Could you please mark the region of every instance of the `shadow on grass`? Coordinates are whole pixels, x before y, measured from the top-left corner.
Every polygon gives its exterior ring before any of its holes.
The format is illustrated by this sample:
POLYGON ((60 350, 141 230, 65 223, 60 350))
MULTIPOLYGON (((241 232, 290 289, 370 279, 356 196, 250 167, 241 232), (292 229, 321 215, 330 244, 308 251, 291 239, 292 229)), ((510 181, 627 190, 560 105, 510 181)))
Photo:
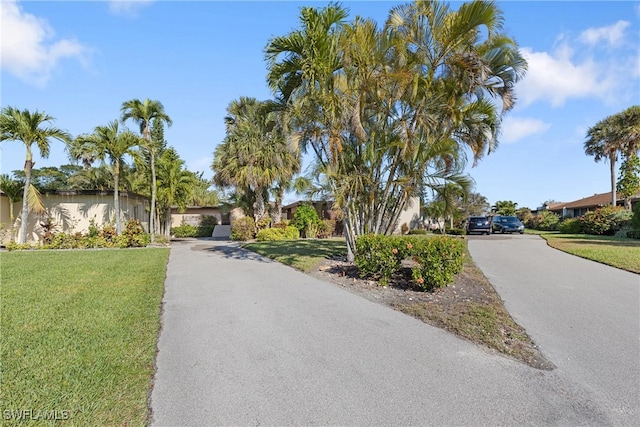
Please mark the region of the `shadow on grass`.
POLYGON ((601 239, 596 238, 592 237, 588 238, 584 238, 572 236, 560 236, 549 239, 551 241, 556 240, 560 243, 569 243, 583 245, 598 245, 602 246, 623 247, 631 247, 640 248, 640 241, 627 240, 601 239))

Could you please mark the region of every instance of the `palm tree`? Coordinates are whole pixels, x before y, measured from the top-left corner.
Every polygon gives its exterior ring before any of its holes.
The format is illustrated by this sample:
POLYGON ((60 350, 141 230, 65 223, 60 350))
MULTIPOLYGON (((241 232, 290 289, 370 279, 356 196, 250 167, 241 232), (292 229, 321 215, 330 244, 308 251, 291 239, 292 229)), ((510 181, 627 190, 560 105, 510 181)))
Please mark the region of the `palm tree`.
POLYGON ((110 164, 113 173, 114 191, 114 203, 116 227, 117 234, 120 234, 122 230, 121 221, 121 215, 119 201, 120 175, 125 155, 136 156, 134 148, 140 144, 138 136, 127 130, 119 130, 119 121, 115 120, 104 126, 97 126, 92 134, 84 134, 77 137, 72 144, 70 151, 71 155, 74 159, 87 158, 97 159, 110 164))
POLYGON ((158 160, 158 164, 157 177, 159 186, 158 197, 158 204, 164 211, 164 233, 167 238, 170 234, 171 224, 171 210, 173 206, 177 206, 182 212, 191 198, 194 189, 197 185, 197 176, 184 168, 184 162, 172 146, 164 151, 158 160))
POLYGON ((297 155, 288 143, 277 113, 255 98, 242 97, 238 100, 232 101, 226 110, 230 113, 225 119, 227 127, 227 134, 224 141, 216 149, 212 166, 214 173, 214 182, 221 186, 233 186, 242 194, 250 193, 255 197, 254 214, 256 222, 266 217, 265 193, 268 199, 267 190, 275 183, 282 183, 290 179, 300 169, 297 155))
POLYGON ((58 128, 45 124, 54 121, 53 117, 43 112, 36 111, 32 113, 26 109, 21 111, 12 107, 5 107, 0 114, 0 141, 13 140, 24 142, 26 149, 26 158, 24 167, 25 175, 23 194, 23 201, 19 242, 22 244, 26 243, 29 208, 28 200, 31 183, 31 172, 34 165, 31 145, 36 144, 40 152, 41 157, 48 158, 51 139, 55 139, 67 144, 72 140, 69 133, 58 128))
POLYGON ((14 204, 22 199, 23 195, 23 184, 16 180, 11 179, 9 175, 3 173, 0 177, 0 189, 7 197, 9 202, 10 222, 10 232, 11 240, 14 241, 14 224, 15 220, 14 213, 14 204))
POLYGON ((156 159, 159 154, 159 147, 152 141, 151 134, 151 123, 155 118, 171 127, 172 121, 168 115, 164 112, 164 107, 160 101, 151 100, 147 98, 143 102, 136 98, 123 103, 121 109, 122 115, 121 120, 124 122, 129 119, 133 119, 139 126, 144 142, 143 146, 148 154, 150 161, 150 168, 152 180, 151 185, 151 205, 149 225, 149 230, 151 234, 151 243, 155 243, 154 234, 157 230, 155 224, 156 206, 156 170, 155 165, 156 159))
POLYGON ((467 185, 470 179, 462 175, 467 147, 473 154, 474 163, 497 148, 498 137, 502 115, 514 106, 514 85, 526 72, 526 63, 513 40, 502 32, 502 13, 492 1, 476 1, 462 4, 455 12, 446 4, 434 1, 412 3, 392 9, 385 27, 379 30, 373 21, 359 19, 348 25, 343 22, 346 12, 341 7, 333 5, 320 10, 302 8, 300 21, 301 29, 270 41, 265 51, 269 66, 268 83, 296 114, 303 147, 310 147, 321 167, 316 168, 326 176, 345 218, 348 257, 352 258, 355 236, 365 233, 392 233, 406 203, 428 187, 439 188, 448 183, 460 186, 467 185))
POLYGON ((585 153, 590 156, 594 156, 594 160, 598 162, 603 159, 608 159, 610 166, 610 171, 611 191, 612 195, 611 204, 615 207, 617 203, 616 184, 616 161, 621 153, 628 157, 640 148, 640 106, 633 106, 621 112, 607 117, 588 129, 584 146, 585 153))

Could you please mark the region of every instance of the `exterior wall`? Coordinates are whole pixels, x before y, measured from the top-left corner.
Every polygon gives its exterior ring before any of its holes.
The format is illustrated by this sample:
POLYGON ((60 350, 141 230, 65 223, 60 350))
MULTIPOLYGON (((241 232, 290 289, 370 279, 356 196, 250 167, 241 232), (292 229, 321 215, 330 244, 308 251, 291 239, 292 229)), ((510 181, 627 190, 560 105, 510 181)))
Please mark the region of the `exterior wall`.
POLYGON ((171 215, 171 227, 177 227, 183 224, 193 225, 195 226, 199 225, 200 221, 203 216, 212 216, 216 217, 218 225, 223 223, 223 214, 219 208, 209 207, 191 207, 180 213, 176 208, 172 208, 171 215))
MULTIPOLYGON (((4 194, 0 194, 0 244, 5 244, 11 240, 10 232, 11 228, 10 211, 10 205, 9 200, 4 194)), ((14 203, 13 207, 14 213, 14 217, 18 217, 21 207, 21 203, 14 203)), ((14 232, 18 233, 17 232, 17 227, 19 227, 19 223, 16 219, 14 226, 14 232)))
POLYGON ((417 197, 412 197, 408 202, 405 208, 399 217, 393 234, 400 234, 402 230, 402 225, 405 224, 411 229, 417 228, 420 222, 420 199, 417 197))
MULTIPOLYGON (((113 194, 108 192, 102 193, 86 194, 70 193, 43 194, 42 199, 44 205, 56 224, 55 231, 69 233, 81 232, 86 234, 92 219, 101 226, 115 221, 113 194)), ((138 219, 148 231, 147 211, 148 207, 148 200, 136 196, 130 196, 126 193, 121 193, 120 198, 121 221, 124 222, 130 219, 138 219)), ((42 217, 30 213, 27 228, 27 242, 38 242, 44 232, 40 224, 42 217)), ((17 203, 14 207, 14 213, 16 217, 15 232, 17 241, 21 217, 21 203, 17 203)), ((2 206, 2 216, 6 207, 2 206)), ((7 228, 2 221, 3 228, 7 228)), ((3 202, 7 197, 3 197, 3 202)))

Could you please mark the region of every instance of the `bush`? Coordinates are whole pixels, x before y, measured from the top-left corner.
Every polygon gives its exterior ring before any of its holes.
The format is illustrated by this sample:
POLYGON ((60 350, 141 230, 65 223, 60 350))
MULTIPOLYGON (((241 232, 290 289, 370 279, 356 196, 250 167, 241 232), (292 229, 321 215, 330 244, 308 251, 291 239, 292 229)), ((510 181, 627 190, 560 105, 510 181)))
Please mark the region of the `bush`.
POLYGON ((317 234, 320 222, 317 212, 313 206, 306 204, 304 204, 297 207, 292 223, 299 230, 301 235, 306 238, 315 238, 317 234))
POLYGON ((139 220, 131 219, 126 223, 125 228, 120 236, 118 236, 118 245, 121 247, 146 247, 150 242, 150 235, 144 232, 144 230, 139 220))
POLYGON ((230 239, 236 241, 244 241, 254 239, 256 232, 255 222, 253 218, 248 216, 245 216, 234 221, 231 232, 230 239))
POLYGON ((256 235, 256 241, 276 241, 285 240, 285 231, 280 228, 267 228, 259 231, 256 235))
POLYGON ((579 218, 568 218, 563 221, 558 225, 558 229, 560 233, 567 234, 576 234, 583 233, 583 227, 582 223, 579 218))
POLYGON ((321 221, 319 225, 317 237, 322 238, 328 238, 332 236, 334 234, 336 226, 336 220, 326 219, 321 221))
POLYGON ((267 216, 257 221, 256 226, 257 230, 261 230, 265 229, 269 227, 271 223, 271 218, 267 216))
POLYGON ((424 291, 431 290, 438 287, 445 287, 453 281, 456 274, 460 272, 463 265, 464 247, 464 241, 444 236, 427 239, 419 237, 401 236, 366 235, 357 237, 355 263, 359 270, 362 277, 370 277, 377 278, 381 283, 386 284, 395 272, 400 270, 403 260, 410 258, 415 264, 412 268, 412 277, 418 287, 424 291))
POLYGON ((196 237, 198 233, 198 227, 188 224, 183 224, 179 226, 171 228, 170 234, 178 238, 185 238, 196 237))
POLYGON ((550 211, 540 211, 537 215, 533 215, 526 220, 525 226, 528 228, 534 229, 542 231, 557 231, 559 226, 560 220, 560 216, 550 211))
POLYGON ((630 224, 631 220, 631 215, 622 207, 604 206, 593 211, 588 212, 580 218, 584 232, 588 234, 601 235, 612 235, 622 227, 625 223, 630 224))
POLYGON ((292 226, 287 226, 284 231, 284 239, 287 240, 296 240, 300 238, 300 233, 298 229, 296 227, 292 226))
POLYGON ((408 235, 425 235, 427 234, 427 230, 423 229, 413 229, 408 232, 408 235))
POLYGON ((633 216, 630 222, 630 226, 631 226, 634 232, 636 232, 640 233, 640 202, 637 202, 633 208, 633 216))

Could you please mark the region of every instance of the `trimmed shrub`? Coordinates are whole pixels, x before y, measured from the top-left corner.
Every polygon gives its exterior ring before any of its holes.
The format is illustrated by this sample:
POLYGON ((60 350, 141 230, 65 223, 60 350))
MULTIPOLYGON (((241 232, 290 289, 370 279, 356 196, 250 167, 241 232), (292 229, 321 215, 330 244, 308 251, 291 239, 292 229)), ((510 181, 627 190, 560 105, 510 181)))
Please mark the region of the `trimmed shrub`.
POLYGON ((579 218, 568 218, 563 221, 558 225, 558 229, 560 233, 567 234, 576 234, 583 233, 583 227, 582 223, 579 218))
POLYGON ((332 236, 335 231, 336 225, 336 220, 326 219, 320 222, 317 235, 318 238, 328 238, 332 236))
POLYGON ((428 231, 424 229, 413 229, 408 232, 408 235, 426 235, 428 231))
POLYGON ((178 238, 183 238, 196 237, 198 233, 198 227, 188 224, 183 224, 179 226, 171 228, 170 234, 178 238))
POLYGON ((464 241, 459 239, 444 236, 432 238, 373 235, 358 236, 356 243, 356 252, 355 263, 359 270, 362 277, 371 277, 377 279, 384 284, 388 283, 393 274, 399 271, 402 266, 402 261, 409 258, 413 261, 412 276, 417 286, 425 292, 440 287, 445 287, 453 281, 456 274, 460 272, 463 265, 464 247, 464 241))
POLYGON ((296 227, 292 226, 287 226, 284 231, 284 239, 287 240, 296 240, 300 238, 300 233, 298 229, 296 227))
POLYGON ((255 222, 253 218, 248 216, 246 216, 235 220, 231 228, 231 232, 230 239, 236 241, 244 241, 254 239, 256 232, 255 222))
POLYGON ((285 240, 285 231, 280 228, 267 228, 259 231, 256 235, 256 241, 274 241, 285 240))
POLYGON ((125 228, 122 233, 117 239, 120 247, 146 247, 150 242, 150 235, 147 233, 145 233, 140 221, 132 219, 126 222, 125 228))
POLYGON ((256 222, 256 227, 258 230, 262 230, 267 228, 270 226, 271 222, 271 218, 267 216, 263 218, 256 222))

